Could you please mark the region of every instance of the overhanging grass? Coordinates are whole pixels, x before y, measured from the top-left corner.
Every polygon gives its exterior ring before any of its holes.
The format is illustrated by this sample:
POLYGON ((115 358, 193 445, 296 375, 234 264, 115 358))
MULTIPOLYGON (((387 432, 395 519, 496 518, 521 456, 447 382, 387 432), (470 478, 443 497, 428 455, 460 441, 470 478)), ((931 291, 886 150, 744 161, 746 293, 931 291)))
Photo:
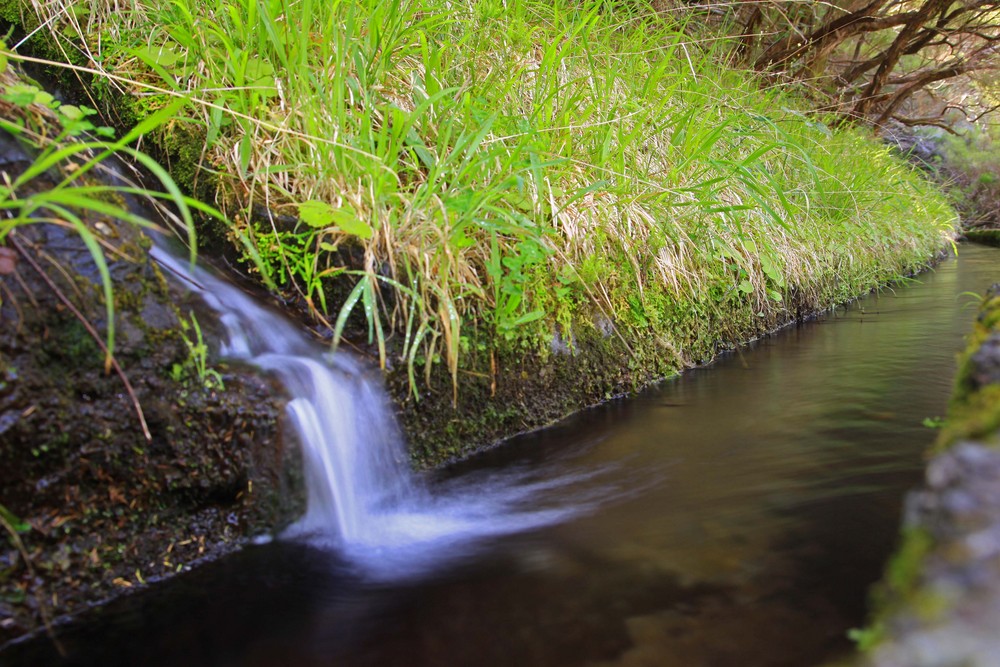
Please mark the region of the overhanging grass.
POLYGON ((125 11, 104 2, 32 2, 39 23, 80 51, 74 57, 125 79, 97 78, 98 86, 125 96, 140 116, 166 105, 170 95, 192 96, 203 147, 195 178, 211 174, 218 184, 218 203, 232 215, 232 237, 266 282, 279 290, 296 290, 339 337, 351 309, 360 306, 384 358, 386 337, 398 335, 397 353, 412 373, 427 360, 443 359, 456 383, 461 355, 470 345, 523 347, 544 353, 556 322, 565 330, 591 322, 613 323, 626 341, 632 332, 653 332, 664 350, 684 364, 687 341, 681 325, 704 320, 718 339, 741 336, 796 309, 825 307, 911 271, 945 242, 955 221, 952 211, 915 173, 858 130, 836 131, 796 110, 804 107, 788 90, 761 90, 749 74, 728 69, 696 31, 654 12, 644 2, 496 1, 152 0, 125 11), (352 280, 344 302, 327 300, 335 282, 352 280))

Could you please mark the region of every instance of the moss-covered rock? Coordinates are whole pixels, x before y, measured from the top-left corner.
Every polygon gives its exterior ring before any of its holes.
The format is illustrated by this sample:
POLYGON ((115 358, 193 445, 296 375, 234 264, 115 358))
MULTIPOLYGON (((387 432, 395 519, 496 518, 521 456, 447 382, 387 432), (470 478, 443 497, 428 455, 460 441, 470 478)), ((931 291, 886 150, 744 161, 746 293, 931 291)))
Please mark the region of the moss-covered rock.
POLYGON ((650 354, 656 347, 651 344, 629 347, 608 329, 586 323, 574 327, 570 340, 560 332, 553 332, 551 349, 544 353, 533 350, 508 349, 472 355, 457 392, 453 392, 451 380, 441 363, 431 376, 430 389, 419 381, 420 399, 414 397, 404 368, 389 373, 389 390, 396 397, 402 429, 407 436, 415 463, 424 468, 467 455, 515 434, 549 424, 587 406, 640 389, 651 382, 677 372, 684 364, 675 357, 650 354))
POLYGON ((884 667, 918 667, 944 665, 979 667, 996 665, 1000 650, 1000 554, 1000 333, 1000 286, 994 286, 985 296, 966 350, 962 355, 947 421, 935 446, 936 454, 927 467, 925 487, 909 497, 901 545, 876 593, 876 607, 870 627, 858 635, 865 652, 862 664, 884 667))

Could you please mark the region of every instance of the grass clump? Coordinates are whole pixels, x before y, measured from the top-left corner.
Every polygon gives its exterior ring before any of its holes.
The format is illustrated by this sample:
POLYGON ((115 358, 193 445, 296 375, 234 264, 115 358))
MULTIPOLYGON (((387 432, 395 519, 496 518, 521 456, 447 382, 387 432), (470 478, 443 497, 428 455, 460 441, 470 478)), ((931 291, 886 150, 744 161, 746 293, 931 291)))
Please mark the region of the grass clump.
MULTIPOLYGON (((116 73, 97 78, 98 88, 126 97, 140 117, 183 95, 196 101, 186 112, 201 123, 203 143, 196 173, 216 180, 218 202, 233 220, 230 235, 266 284, 299 298, 340 338, 357 308, 383 361, 392 353, 407 367, 415 393, 417 368, 442 360, 456 385, 462 354, 484 349, 520 349, 545 355, 554 327, 611 326, 627 345, 635 333, 652 334, 664 352, 684 364, 691 337, 738 340, 804 310, 824 307, 914 270, 948 239, 955 218, 945 202, 913 172, 858 129, 832 130, 786 89, 762 89, 752 75, 726 67, 724 47, 642 2, 503 0, 358 0, 149 0, 123 12, 104 2, 30 2, 41 24, 89 58, 90 69, 116 73)), ((157 140, 169 143, 169 126, 157 140)))

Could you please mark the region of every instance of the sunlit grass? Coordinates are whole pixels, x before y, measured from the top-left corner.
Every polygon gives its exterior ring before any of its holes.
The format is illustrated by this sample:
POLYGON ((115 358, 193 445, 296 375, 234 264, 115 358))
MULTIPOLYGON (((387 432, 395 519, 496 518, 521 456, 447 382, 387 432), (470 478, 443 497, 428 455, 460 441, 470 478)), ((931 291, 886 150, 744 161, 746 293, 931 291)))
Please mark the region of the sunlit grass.
POLYGON ((215 178, 219 202, 234 222, 230 233, 265 282, 282 291, 295 290, 340 337, 352 308, 361 307, 384 360, 387 336, 400 337, 399 356, 411 369, 440 355, 456 379, 463 349, 473 337, 480 343, 544 349, 555 322, 569 328, 599 319, 614 322, 625 339, 637 331, 654 331, 669 350, 680 310, 698 313, 721 337, 747 335, 755 322, 776 322, 787 309, 823 307, 910 271, 944 243, 954 219, 948 207, 909 169, 857 130, 833 131, 818 117, 804 115, 793 91, 764 90, 746 73, 726 69, 711 40, 692 40, 692 30, 641 2, 482 1, 151 0, 128 11, 99 2, 60 1, 33 4, 41 23, 60 34, 72 34, 85 63, 125 78, 98 83, 125 96, 140 115, 163 107, 173 94, 192 98, 203 144, 197 178, 215 178), (333 283, 352 280, 346 301, 329 300, 333 283))

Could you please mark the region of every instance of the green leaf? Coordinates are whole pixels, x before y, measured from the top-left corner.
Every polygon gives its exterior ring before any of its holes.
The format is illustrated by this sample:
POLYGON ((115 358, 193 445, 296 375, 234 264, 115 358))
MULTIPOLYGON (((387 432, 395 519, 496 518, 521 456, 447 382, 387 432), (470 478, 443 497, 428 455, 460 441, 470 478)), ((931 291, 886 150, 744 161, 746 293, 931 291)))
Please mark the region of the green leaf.
POLYGON ((544 310, 539 309, 522 315, 511 322, 507 326, 511 327, 511 328, 520 326, 539 319, 546 314, 544 310))
POLYGON ((131 50, 131 53, 148 65, 165 68, 171 67, 181 60, 183 56, 167 46, 153 47, 149 46, 145 46, 131 50))
POLYGON ((299 213, 301 220, 311 227, 318 229, 325 229, 335 226, 345 233, 365 239, 372 238, 373 230, 369 224, 358 218, 356 211, 349 205, 336 208, 326 202, 315 200, 310 200, 299 204, 299 213))
POLYGON ((427 169, 433 169, 436 164, 436 159, 434 155, 426 146, 426 145, 414 129, 410 128, 405 139, 405 144, 412 149, 417 156, 427 169))
POLYGON ((463 249, 476 245, 476 240, 468 236, 463 229, 458 229, 451 235, 451 242, 454 247, 458 249, 463 249))
POLYGON ((46 91, 40 91, 35 94, 33 102, 40 105, 53 109, 59 106, 59 102, 55 100, 54 96, 46 91))
POLYGON ((762 270, 769 279, 779 286, 784 286, 785 282, 783 277, 771 260, 767 255, 761 255, 760 262, 762 270))
POLYGON ((739 285, 738 289, 742 292, 748 294, 753 291, 753 285, 747 280, 743 280, 739 285))
POLYGON ((345 207, 337 210, 336 221, 337 226, 345 233, 367 239, 373 237, 373 229, 369 224, 358 218, 355 211, 349 207, 345 207))
POLYGON ((189 103, 188 99, 183 98, 176 98, 166 106, 147 116, 136 125, 124 136, 119 140, 118 145, 124 146, 169 122, 182 119, 180 110, 189 103))
POLYGON ((335 209, 329 204, 325 202, 316 200, 309 200, 298 205, 300 219, 312 228, 323 229, 333 225, 335 217, 335 209))
POLYGON ((354 307, 363 294, 367 286, 368 278, 364 276, 354 287, 343 304, 339 312, 335 324, 332 339, 332 343, 335 350, 338 345, 348 318, 354 307))
POLYGON ((59 111, 63 117, 69 120, 81 120, 84 116, 84 112, 79 107, 72 105, 62 105, 59 110, 59 111))
POLYGON ((37 87, 26 84, 13 84, 6 87, 6 91, 1 98, 19 107, 26 107, 34 102, 36 94, 39 92, 37 87))
POLYGON ((4 505, 0 504, 0 518, 2 518, 5 523, 17 533, 27 533, 31 528, 29 524, 18 517, 8 510, 4 505))
POLYGON ((266 79, 270 78, 273 83, 273 77, 275 73, 274 69, 270 62, 258 57, 251 57, 246 64, 246 78, 248 82, 257 83, 262 79, 266 79))
POLYGON ((252 156, 253 150, 253 142, 251 134, 244 134, 239 143, 238 151, 239 153, 239 160, 240 174, 244 176, 247 174, 252 156))

